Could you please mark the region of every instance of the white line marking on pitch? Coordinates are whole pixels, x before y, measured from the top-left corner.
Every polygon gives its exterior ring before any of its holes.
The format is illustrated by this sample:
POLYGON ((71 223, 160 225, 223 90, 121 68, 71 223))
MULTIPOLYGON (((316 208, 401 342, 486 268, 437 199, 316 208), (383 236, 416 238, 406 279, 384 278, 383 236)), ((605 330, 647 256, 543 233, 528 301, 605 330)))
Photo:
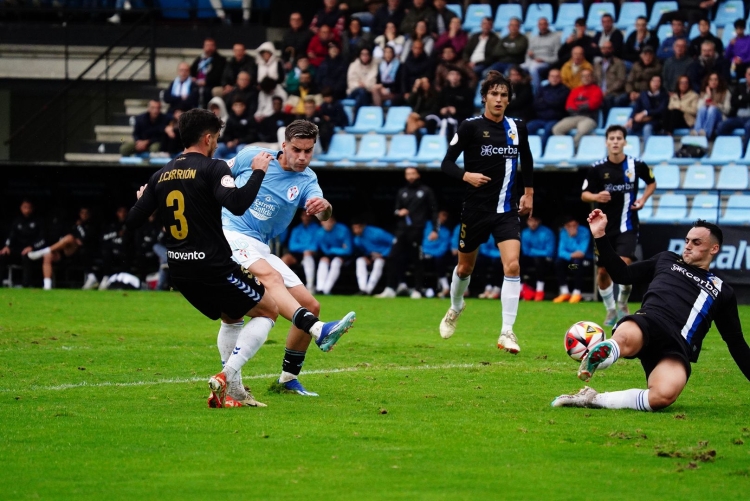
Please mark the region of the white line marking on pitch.
MULTIPOLYGON (((41 391, 56 391, 79 388, 120 387, 130 387, 169 384, 182 384, 196 382, 207 381, 210 376, 203 377, 164 379, 154 381, 112 382, 89 383, 85 382, 52 386, 31 386, 26 390, 41 391)), ((303 371, 300 375, 332 374, 350 372, 395 371, 436 370, 444 370, 468 368, 478 368, 488 364, 444 364, 440 365, 403 366, 393 367, 350 367, 346 368, 303 371)), ((271 374, 244 375, 242 380, 267 379, 277 377, 278 373, 271 374)), ((0 388, 0 393, 19 392, 26 391, 7 388, 0 388)))

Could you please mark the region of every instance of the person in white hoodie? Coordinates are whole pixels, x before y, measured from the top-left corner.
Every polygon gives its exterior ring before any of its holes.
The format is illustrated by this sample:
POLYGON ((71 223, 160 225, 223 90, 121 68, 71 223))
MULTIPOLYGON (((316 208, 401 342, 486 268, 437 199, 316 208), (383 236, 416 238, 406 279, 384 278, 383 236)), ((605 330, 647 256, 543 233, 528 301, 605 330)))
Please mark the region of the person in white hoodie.
POLYGON ((377 82, 378 66, 373 60, 369 48, 362 48, 357 59, 350 64, 347 73, 347 95, 349 99, 354 99, 356 108, 370 104, 371 100, 371 91, 377 82))
POLYGON ((266 77, 273 79, 278 85, 283 82, 285 77, 283 63, 275 52, 275 48, 272 42, 268 41, 260 45, 257 50, 256 61, 258 68, 257 82, 261 82, 266 77))
MULTIPOLYGON (((222 120, 223 123, 226 123, 228 116, 227 109, 224 100, 220 97, 213 97, 208 104, 207 109, 211 111, 222 120)), ((221 127, 219 138, 223 135, 224 131, 224 127, 221 127)))

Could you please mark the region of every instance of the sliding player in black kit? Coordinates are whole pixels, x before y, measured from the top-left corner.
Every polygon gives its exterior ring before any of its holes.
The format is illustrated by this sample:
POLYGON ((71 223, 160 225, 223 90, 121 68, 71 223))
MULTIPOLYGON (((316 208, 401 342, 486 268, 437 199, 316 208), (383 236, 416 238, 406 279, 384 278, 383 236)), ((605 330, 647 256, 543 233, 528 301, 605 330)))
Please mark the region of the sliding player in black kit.
POLYGON ((736 364, 750 381, 750 348, 743 337, 734 290, 708 270, 712 260, 720 252, 723 236, 719 226, 698 220, 685 238, 685 247, 681 256, 671 252, 662 252, 643 262, 626 265, 616 253, 606 235, 607 216, 597 208, 587 217, 601 260, 615 281, 622 284, 649 283, 641 309, 633 315, 626 316, 616 325, 612 338, 594 345, 581 363, 578 373, 580 379, 588 381, 599 365, 609 357, 615 362, 620 357, 640 359, 648 384, 648 390, 633 389, 615 392, 599 393, 588 387, 573 395, 562 395, 551 402, 554 407, 568 406, 618 409, 625 408, 647 411, 665 408, 672 404, 684 389, 691 372, 691 363, 697 362, 703 341, 713 321, 736 364))
POLYGON ((453 273, 451 285, 451 306, 440 324, 440 335, 447 339, 455 332, 457 320, 465 308, 464 295, 476 262, 478 249, 492 234, 500 251, 504 274, 501 296, 502 310, 502 325, 497 348, 516 354, 521 350, 512 328, 516 319, 521 288, 519 259, 520 251, 520 215, 530 215, 533 207, 533 160, 529 146, 526 125, 520 120, 504 116, 511 95, 511 83, 496 71, 490 71, 479 89, 486 109, 482 115, 465 120, 452 140, 441 167, 443 172, 456 179, 467 182, 461 217, 460 239, 458 243, 458 264, 453 273), (461 168, 455 163, 462 151, 464 153, 465 167, 461 168), (519 182, 519 161, 522 181, 519 182))

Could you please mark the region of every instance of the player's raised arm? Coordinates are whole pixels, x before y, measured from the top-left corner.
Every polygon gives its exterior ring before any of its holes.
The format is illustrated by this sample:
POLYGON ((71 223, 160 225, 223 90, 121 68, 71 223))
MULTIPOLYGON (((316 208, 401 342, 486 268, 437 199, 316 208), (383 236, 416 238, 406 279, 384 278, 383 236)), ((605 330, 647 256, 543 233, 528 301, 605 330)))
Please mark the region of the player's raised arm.
POLYGON ((129 212, 125 221, 125 225, 128 230, 133 230, 145 224, 149 217, 158 207, 158 202, 155 197, 154 176, 152 177, 147 185, 139 189, 137 193, 137 199, 136 203, 129 212))
POLYGON ((654 256, 650 259, 637 263, 628 266, 617 254, 605 233, 607 222, 607 216, 599 209, 594 209, 587 218, 589 223, 592 235, 594 237, 600 265, 606 268, 613 280, 617 283, 623 285, 629 285, 635 283, 650 281, 653 276, 656 262, 654 256))
POLYGON ((275 158, 269 152, 262 152, 255 156, 251 165, 253 172, 245 185, 240 188, 236 188, 232 172, 224 162, 216 161, 216 174, 213 175, 219 179, 215 184, 214 192, 216 199, 234 215, 241 216, 251 206, 257 195, 269 164, 275 158))

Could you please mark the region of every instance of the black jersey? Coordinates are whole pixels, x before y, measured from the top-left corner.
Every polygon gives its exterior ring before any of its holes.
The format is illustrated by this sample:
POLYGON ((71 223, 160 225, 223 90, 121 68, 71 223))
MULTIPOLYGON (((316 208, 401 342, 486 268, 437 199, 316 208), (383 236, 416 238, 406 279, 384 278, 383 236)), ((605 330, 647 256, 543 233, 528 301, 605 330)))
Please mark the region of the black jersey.
POLYGON ((622 163, 611 162, 607 157, 593 164, 583 184, 582 191, 587 191, 595 194, 607 190, 611 196, 611 201, 597 206, 607 215, 608 221, 606 234, 610 236, 633 230, 637 232, 639 222, 636 210, 630 208, 637 198, 638 186, 638 179, 644 180, 648 185, 655 182, 652 171, 644 162, 627 155, 622 163))
POLYGON ((639 314, 644 314, 656 321, 665 332, 683 339, 690 346, 691 362, 697 362, 703 340, 714 321, 733 358, 746 377, 750 380, 750 349, 743 337, 734 290, 711 272, 685 263, 680 256, 671 252, 662 252, 647 260, 627 266, 615 252, 607 237, 595 239, 600 261, 617 284, 649 283, 639 314))
POLYGON ((13 220, 5 245, 14 251, 20 253, 25 247, 31 247, 35 250, 45 247, 44 228, 40 221, 33 214, 30 218, 22 215, 13 220))
POLYGON ((249 208, 256 196, 265 173, 259 170, 254 171, 246 185, 239 189, 235 185, 230 169, 224 161, 211 159, 199 153, 186 153, 178 156, 151 177, 143 194, 129 213, 126 224, 129 229, 138 227, 145 223, 151 213, 158 208, 161 223, 166 231, 165 244, 168 250, 168 261, 171 276, 182 278, 203 278, 219 275, 229 275, 236 267, 236 263, 231 259, 232 253, 222 231, 221 216, 221 207, 227 207, 233 214, 241 215, 249 208))
POLYGON ((528 142, 528 132, 525 124, 520 120, 506 117, 496 123, 483 115, 464 120, 453 138, 441 166, 443 172, 461 181, 465 172, 482 173, 492 180, 479 187, 474 187, 467 183, 464 205, 464 209, 487 212, 502 213, 517 211, 519 198, 523 187, 533 188, 533 160, 528 142), (464 155, 464 170, 455 163, 462 151, 464 155), (519 160, 523 179, 522 185, 518 179, 519 160))

